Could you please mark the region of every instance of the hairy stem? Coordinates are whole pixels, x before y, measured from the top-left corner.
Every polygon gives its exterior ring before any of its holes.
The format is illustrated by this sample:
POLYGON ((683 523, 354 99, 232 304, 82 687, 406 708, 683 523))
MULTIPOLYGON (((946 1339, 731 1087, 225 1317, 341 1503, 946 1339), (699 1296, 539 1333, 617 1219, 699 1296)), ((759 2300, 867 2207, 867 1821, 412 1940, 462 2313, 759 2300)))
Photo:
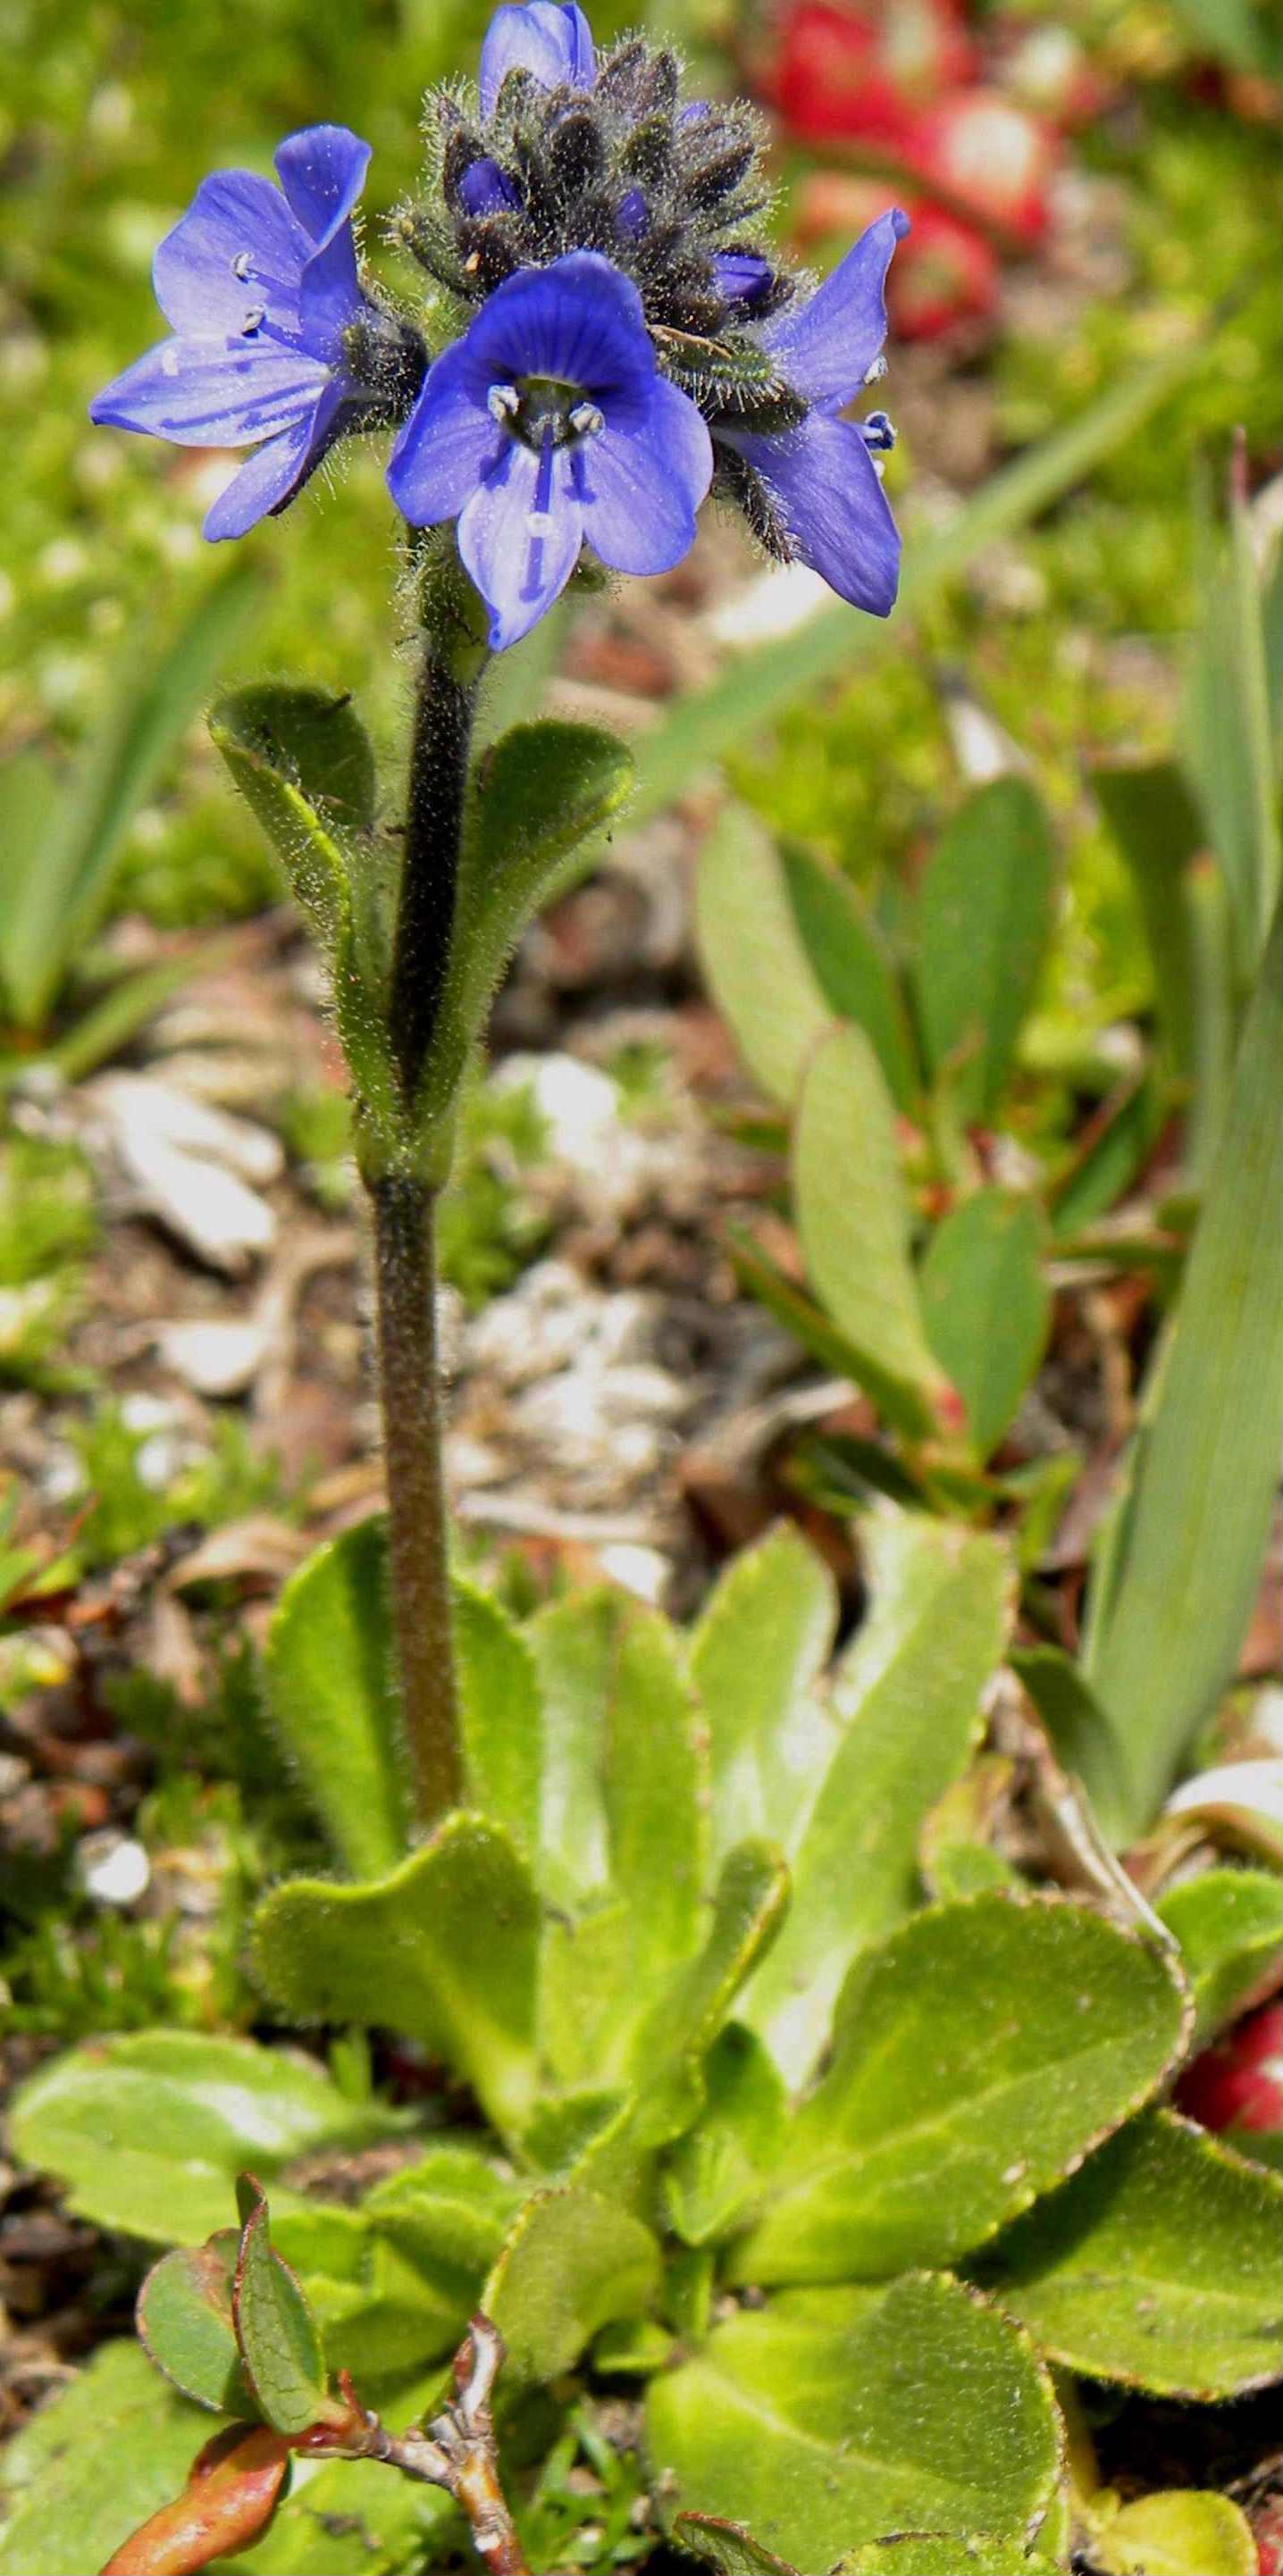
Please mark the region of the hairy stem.
POLYGON ((413 1106, 441 999, 452 933, 476 691, 475 679, 459 677, 425 640, 417 694, 409 773, 403 859, 389 996, 389 1032, 407 1106, 413 1106))
POLYGON ((441 1456, 441 1403, 436 1331, 433 1191, 414 1176, 392 1174, 372 1185, 377 1281, 380 1367, 394 1623, 401 1682, 402 1714, 411 1765, 416 1821, 425 1830, 459 1800, 461 1784, 457 1695, 452 1647, 445 1494, 441 1456))

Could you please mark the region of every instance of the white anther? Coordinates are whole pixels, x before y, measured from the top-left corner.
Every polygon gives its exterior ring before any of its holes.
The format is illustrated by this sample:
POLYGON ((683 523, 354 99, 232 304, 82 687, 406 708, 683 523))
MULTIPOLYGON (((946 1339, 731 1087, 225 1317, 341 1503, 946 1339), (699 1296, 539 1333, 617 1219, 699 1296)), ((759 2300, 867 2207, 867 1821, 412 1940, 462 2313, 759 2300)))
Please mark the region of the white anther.
POLYGON ((235 255, 232 264, 233 274, 242 282, 247 280, 254 274, 252 256, 249 250, 242 250, 235 255))
POLYGON ((556 524, 554 513, 546 510, 532 509, 526 513, 525 520, 526 529, 531 536, 537 539, 541 539, 551 534, 556 524))
POLYGON ((171 346, 166 346, 162 349, 160 362, 162 373, 167 377, 176 377, 180 371, 180 362, 176 350, 171 346))
POLYGON ((259 329, 265 317, 265 306, 255 305, 247 308, 241 328, 243 336, 253 336, 259 329))
POLYGON ((520 412, 520 397, 515 387, 510 385, 494 384, 489 389, 487 396, 487 409, 498 424, 505 425, 514 420, 520 412))
POLYGON ((598 406, 590 401, 585 400, 576 404, 568 414, 569 427, 579 437, 591 437, 598 435, 604 427, 604 417, 598 406))
POLYGON ((864 382, 866 387, 882 380, 888 374, 888 362, 885 356, 880 354, 872 362, 865 374, 864 382))

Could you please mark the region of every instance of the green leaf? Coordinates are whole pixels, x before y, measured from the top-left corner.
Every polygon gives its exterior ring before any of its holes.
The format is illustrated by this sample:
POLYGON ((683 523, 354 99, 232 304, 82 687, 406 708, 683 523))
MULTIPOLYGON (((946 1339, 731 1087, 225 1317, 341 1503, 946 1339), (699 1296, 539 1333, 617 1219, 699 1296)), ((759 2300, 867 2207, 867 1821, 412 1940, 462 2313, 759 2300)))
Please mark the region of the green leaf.
POLYGON ((744 2011, 792 2081, 803 2080, 825 2044, 832 2007, 852 1957, 908 1915, 920 1892, 916 1850, 924 1817, 945 1788, 962 1771, 983 1727, 982 1694, 1002 1654, 1010 1581, 1003 1551, 992 1538, 881 1505, 861 1525, 871 1608, 834 1675, 831 1694, 841 1739, 795 1848, 785 1847, 794 1874, 790 1915, 770 1959, 756 1977, 744 2011))
POLYGON ((207 2417, 168 2388, 132 2339, 103 2343, 86 2368, 15 2437, 4 2452, 0 2480, 10 2516, 0 2534, 0 2576, 63 2576, 100 2567, 133 2531, 184 2487, 193 2457, 209 2434, 207 2417))
POLYGON ((651 2231, 629 2213, 597 2194, 572 2188, 535 2194, 518 2217, 483 2293, 482 2309, 503 2335, 508 2348, 503 2385, 508 2389, 553 2381, 572 2366, 595 2334, 606 2324, 647 2314, 657 2296, 660 2277, 659 2247, 651 2231))
POLYGON ((261 1902, 254 1920, 252 1960, 256 1974, 276 2005, 299 2020, 377 2024, 415 2039, 470 2083, 497 2126, 519 2128, 533 2101, 536 2079, 534 2054, 539 1906, 529 1874, 507 1832, 485 1818, 464 1814, 448 1817, 425 1846, 381 1880, 349 1886, 298 1877, 277 1887, 261 1902))
POLYGON ((604 829, 623 807, 633 782, 632 754, 613 734, 595 728, 548 719, 532 725, 518 725, 483 753, 475 769, 460 861, 449 963, 418 1105, 424 1127, 447 1113, 500 975, 522 932, 538 908, 553 897, 564 871, 588 837, 604 829))
POLYGON ((1179 2489, 1146 2495, 1105 2518, 1091 2517, 1091 2561, 1106 2576, 1257 2576, 1259 2562, 1255 2538, 1243 2512, 1227 2495, 1194 2489, 1179 2489))
POLYGON ((261 2415, 276 2432, 299 2435, 325 2411, 329 2400, 320 2332, 298 2280, 270 2242, 268 2204, 262 2189, 249 2175, 237 2182, 242 2224, 232 2295, 236 2334, 245 2374, 261 2415))
POLYGON ((1283 2182, 1169 2113, 1156 2110, 1129 2124, 1075 2176, 1010 2229, 983 2271, 1002 2307, 1025 2321, 1050 2357, 1089 2376, 1148 2389, 1160 2395, 1207 2401, 1235 2396, 1278 2376, 1278 2248, 1283 2182))
POLYGON ((1179 2053, 1186 2022, 1186 1995, 1166 1956, 1068 1902, 992 1889, 968 1900, 929 1908, 856 1962, 838 2002, 828 2071, 795 2114, 759 2220, 732 2258, 736 2278, 765 2283, 877 2278, 911 2266, 947 2263, 988 2238, 1066 2174, 1152 2095, 1179 2053))
POLYGON ((910 1210, 903 1179, 893 1104, 868 1037, 855 1027, 837 1027, 814 1049, 802 1084, 793 1145, 793 1185, 798 1227, 811 1282, 855 1355, 857 1376, 890 1419, 911 1437, 930 1433, 957 1411, 957 1401, 928 1344, 910 1257, 910 1210))
POLYGON ((455 2348, 523 2197, 521 2186, 500 2176, 476 2148, 443 2145, 368 2192, 357 2209, 317 2203, 273 2219, 273 2241, 300 2276, 321 2328, 330 2369, 347 2368, 372 2401, 379 2389, 398 2391, 455 2348))
POLYGON ((272 1728, 298 1774, 340 1860, 354 1876, 375 1875, 393 1866, 404 1855, 410 1835, 404 1752, 397 1714, 391 1641, 386 1532, 382 1518, 370 1518, 315 1551, 287 1581, 271 1620, 264 1659, 264 1685, 272 1728))
POLYGON ((992 1119, 1004 1090, 1024 1019, 1029 1011, 1052 927, 1057 855, 1046 810, 1028 782, 1006 776, 981 787, 964 803, 934 851, 919 893, 916 983, 925 1048, 935 1077, 948 1073, 958 1114, 967 1124, 992 1119))
POLYGON ((1243 1035, 1225 1127, 1191 1250, 1172 1335, 1135 1449, 1127 1498, 1106 1583, 1094 1583, 1084 1658, 1086 1679, 1112 1723, 1124 1785, 1121 1798, 1092 1765, 1083 1774, 1107 1828, 1123 1838, 1150 1822, 1196 1731, 1231 1677, 1255 1599, 1274 1505, 1283 1421, 1283 1237, 1276 1220, 1283 1189, 1283 1125, 1277 1113, 1283 1086, 1283 914, 1275 926, 1243 1035))
POLYGON ((1263 628, 1250 522, 1245 506, 1231 494, 1228 529, 1223 541, 1208 534, 1204 545, 1203 610, 1187 680, 1182 733, 1186 757, 1210 827, 1212 842, 1225 874, 1234 926, 1234 947, 1240 987, 1249 989, 1256 975, 1261 949, 1280 898, 1281 853, 1263 628))
POLYGON ((6 868, 2 972, 13 1014, 26 1029, 42 1027, 64 977, 101 921, 126 832, 165 759, 196 715, 223 662, 264 595, 261 574, 236 564, 205 589, 185 622, 141 681, 132 676, 124 696, 99 730, 81 763, 75 783, 44 815, 38 838, 28 843, 16 885, 6 868))
POLYGON ((146 2275, 137 2303, 137 2332, 150 2359, 181 2393, 214 2412, 252 2417, 255 2411, 241 2368, 231 2299, 240 2237, 230 2225, 211 2236, 203 2246, 178 2248, 163 2257, 146 2275))
POLYGON ((819 1692, 837 1621, 836 1586, 822 1560, 790 1523, 783 1523, 733 1560, 711 1594, 690 1641, 690 1671, 709 1736, 711 1827, 714 1859, 747 1834, 762 1834, 791 1845, 831 1758, 838 1729, 819 1692))
POLYGON ((717 2328, 695 2360, 652 2383, 648 2399, 648 2446, 656 2469, 672 2473, 678 2507, 729 2517, 747 2526, 760 2544, 802 2568, 828 2569, 845 2549, 894 2530, 985 2531, 1017 2540, 1042 2517, 1055 2493, 1059 2467, 1057 2418, 1049 2383, 1027 2342, 1006 2320, 947 2278, 909 2275, 884 2293, 853 2289, 795 2292, 717 2328))
POLYGON ((12 2113, 13 2144, 27 2165, 58 2176, 72 2208, 106 2227, 162 2244, 200 2242, 227 2222, 234 2178, 251 2156, 259 2172, 271 2176, 296 2158, 324 2147, 360 2147, 400 2125, 377 2104, 350 2102, 316 2063, 290 2051, 262 2047, 251 2041, 161 2030, 95 2040, 45 2066, 18 2091, 12 2113))
POLYGON ((875 1050, 890 1093, 899 1109, 909 1110, 918 1095, 920 1080, 904 993, 882 937, 849 879, 813 852, 795 843, 784 843, 780 855, 794 918, 813 972, 833 1013, 863 1028, 875 1050))
POLYGON ((702 963, 713 998, 728 1023, 745 1062, 766 1096, 789 1108, 796 1097, 810 1055, 833 1021, 833 1009, 805 947, 780 853, 755 816, 732 804, 719 816, 701 851, 696 882, 696 930, 702 963))
POLYGON ((1200 2046, 1275 1989, 1283 1962, 1283 1896, 1278 1879, 1265 1871, 1235 1867, 1212 1867, 1172 1889, 1155 1908, 1180 1944, 1183 1966, 1195 1996, 1196 2014, 1192 2045, 1200 2046))
MULTIPOLYGON (((1018 2544, 959 2535, 897 2534, 842 2554, 830 2576, 1036 2576, 1036 2565, 1018 2544)), ((676 2517, 672 2537, 677 2544, 720 2569, 723 2576, 797 2576, 792 2567, 759 2545, 743 2527, 708 2516, 684 2514, 676 2517)))
POLYGON ((712 1901, 711 1916, 703 1946, 654 2007, 636 2042, 635 2059, 639 2098, 633 2134, 648 2147, 666 2143, 693 2119, 703 2100, 702 2063, 737 1993, 777 1936, 788 1901, 788 1872, 778 1853, 769 1845, 749 1840, 735 1847, 724 1861, 712 1901))
POLYGON ((787 2123, 787 2095, 783 2080, 761 2041, 745 2024, 727 2023, 708 2052, 703 2071, 706 2101, 697 2125, 675 2149, 664 2177, 664 2200, 669 2223, 685 2243, 698 2246, 729 2236, 749 2208, 761 2199, 767 2176, 783 2149, 787 2123))
POLYGON ((454 1635, 468 1804, 505 1826, 523 1857, 534 1864, 539 1855, 543 1714, 538 1674, 531 1647, 491 1595, 464 1583, 455 1584, 453 1597, 454 1635))
POLYGON ((1205 821, 1176 763, 1163 761, 1144 765, 1100 766, 1092 771, 1092 784, 1136 888, 1152 964, 1157 1018, 1172 1074, 1189 1089, 1187 1162, 1193 1174, 1204 1174, 1223 1112, 1230 1074, 1233 999, 1228 938, 1216 934, 1215 916, 1223 911, 1223 882, 1207 854, 1205 821))
POLYGON ((236 784, 286 865, 294 895, 329 963, 335 1019, 366 1127, 358 1126, 358 1145, 376 1143, 380 1162, 402 1147, 402 1107, 386 1033, 387 928, 382 901, 384 853, 364 819, 370 775, 368 748, 346 700, 333 700, 321 691, 266 687, 231 693, 210 714, 210 733, 236 784))
POLYGON ((1043 1224, 1033 1199, 988 1186, 961 1200, 938 1226, 922 1268, 920 1290, 925 1331, 938 1360, 965 1402, 971 1445, 981 1461, 998 1446, 1042 1360, 1050 1325, 1051 1299, 1042 1271, 1043 1224))
POLYGON ((612 1685, 622 1613, 620 1596, 601 1587, 549 1604, 529 1622, 524 1633, 534 1656, 544 1714, 540 1811, 540 1883, 552 1901, 566 1910, 607 1890, 610 1876, 610 1853, 599 1753, 602 1716, 612 1685))
MULTIPOLYGON (((758 1300, 827 1372, 859 1382, 867 1360, 812 1299, 773 1262, 762 1246, 735 1228, 729 1228, 726 1242, 739 1284, 758 1300)), ((887 1451, 888 1473, 894 1463, 887 1451)))
POLYGON ((228 934, 192 940, 180 953, 118 978, 97 1001, 77 1011, 74 1020, 42 1051, 41 1062, 55 1069, 67 1083, 78 1083, 126 1047, 186 984, 216 971, 232 953, 234 941, 228 934))
POLYGON ((1070 490, 1135 433, 1189 378, 1213 362, 1215 343, 1191 341, 1105 389, 1078 417, 986 481, 979 493, 937 530, 909 528, 898 617, 888 624, 854 615, 845 604, 822 611, 789 637, 784 650, 776 638, 738 655, 709 686, 685 694, 640 748, 632 819, 638 822, 689 791, 692 780, 740 741, 757 742, 773 717, 794 700, 813 698, 823 683, 881 649, 903 651, 904 618, 919 611, 961 574, 981 548, 1020 529, 1070 490))

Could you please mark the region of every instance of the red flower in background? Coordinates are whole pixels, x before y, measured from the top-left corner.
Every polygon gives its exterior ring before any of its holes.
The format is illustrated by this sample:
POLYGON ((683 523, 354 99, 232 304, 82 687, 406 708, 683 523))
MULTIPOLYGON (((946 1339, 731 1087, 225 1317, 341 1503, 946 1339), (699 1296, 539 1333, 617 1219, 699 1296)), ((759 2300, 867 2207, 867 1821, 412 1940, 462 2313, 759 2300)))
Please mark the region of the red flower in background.
POLYGON ((950 0, 896 0, 896 5, 855 8, 838 5, 838 0, 800 0, 784 17, 772 86, 773 97, 787 123, 797 134, 817 139, 860 139, 894 145, 902 143, 917 112, 974 75, 976 60, 973 42, 950 0))
POLYGON ((916 119, 906 139, 905 154, 910 163, 986 220, 1032 241, 1045 231, 1049 217, 1049 189, 1057 158, 1057 143, 1048 127, 993 88, 977 88, 954 93, 916 119))
POLYGON ((1214 2133, 1233 2128, 1266 2134, 1283 2128, 1283 2002, 1283 1998, 1266 2004, 1237 2022, 1223 2037, 1193 2060, 1175 2088, 1178 2109, 1214 2133))
MULTIPOLYGON (((886 287, 892 329, 901 339, 930 338, 967 320, 984 320, 992 314, 996 299, 999 261, 989 239, 925 201, 911 198, 912 230, 900 244, 886 287)), ((797 200, 794 230, 802 247, 864 227, 887 207, 889 192, 886 184, 833 170, 812 173, 803 183, 797 200)))

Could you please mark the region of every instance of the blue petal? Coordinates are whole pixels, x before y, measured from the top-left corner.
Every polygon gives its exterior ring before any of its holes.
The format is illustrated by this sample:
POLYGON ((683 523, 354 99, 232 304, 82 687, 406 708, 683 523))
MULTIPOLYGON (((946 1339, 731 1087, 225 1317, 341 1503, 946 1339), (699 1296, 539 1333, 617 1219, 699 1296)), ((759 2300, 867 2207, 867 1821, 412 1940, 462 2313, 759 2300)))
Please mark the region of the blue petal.
POLYGON ((242 170, 215 173, 203 181, 189 210, 159 244, 153 262, 153 285, 162 313, 175 330, 189 335, 237 332, 251 308, 263 309, 280 328, 296 327, 300 274, 314 245, 291 213, 279 190, 267 180, 242 170))
POLYGON ((459 519, 457 537, 461 559, 491 612, 489 642, 498 651, 520 640, 556 600, 574 570, 582 540, 582 516, 572 484, 570 451, 548 447, 540 455, 511 439, 475 491, 459 519))
POLYGON ((522 375, 545 375, 583 389, 604 406, 613 396, 643 398, 656 372, 653 347, 646 332, 637 288, 598 253, 574 252, 541 269, 521 269, 490 296, 465 335, 471 379, 480 402, 492 383, 510 383, 522 375))
POLYGON ((329 380, 325 370, 298 352, 270 342, 179 337, 157 345, 96 396, 89 409, 92 420, 162 437, 179 444, 212 447, 249 445, 295 423, 301 414, 310 413, 329 380))
POLYGON ((908 218, 895 207, 872 223, 830 276, 805 304, 786 313, 766 332, 767 343, 793 387, 810 402, 834 410, 852 399, 862 386, 886 336, 885 278, 895 246, 909 229, 908 218))
POLYGON ((772 283, 774 272, 769 261, 756 254, 732 251, 716 254, 713 260, 714 273, 720 291, 728 300, 741 301, 748 305, 756 302, 772 283))
POLYGON ((605 563, 622 572, 643 575, 670 570, 688 551, 695 537, 696 513, 712 482, 713 457, 708 428, 694 403, 673 384, 657 376, 644 407, 608 415, 602 433, 581 443, 573 452, 574 477, 582 504, 584 537, 605 563))
POLYGON ((481 156, 466 168, 458 184, 458 197, 466 213, 476 217, 495 211, 517 208, 521 202, 519 192, 497 162, 489 156, 481 156))
POLYGON ((431 366, 412 414, 398 435, 386 474, 393 501, 412 525, 429 525, 459 514, 506 438, 485 407, 485 383, 478 398, 467 338, 451 344, 431 366))
POLYGON ((336 388, 327 387, 312 410, 272 437, 247 460, 208 511, 202 532, 210 542, 242 536, 262 518, 281 510, 313 472, 331 442, 342 398, 336 388))
POLYGON ((342 126, 320 125, 298 131, 283 141, 273 158, 287 202, 315 249, 325 249, 350 216, 361 194, 371 156, 371 147, 342 126))
POLYGON ((562 84, 589 88, 595 77, 595 56, 590 27, 582 9, 566 0, 527 0, 527 5, 502 6, 492 18, 482 45, 479 74, 480 102, 483 118, 492 115, 504 78, 517 68, 529 72, 541 86, 552 87, 562 84))
POLYGON ((365 308, 357 273, 351 225, 346 225, 304 265, 300 288, 300 337, 303 348, 315 359, 332 366, 340 360, 342 332, 365 308))
POLYGON ((627 241, 640 240, 650 229, 650 216, 646 198, 641 188, 633 187, 626 191, 616 207, 616 222, 618 230, 627 241))
POLYGON ((895 604, 899 579, 900 537, 858 425, 815 414, 789 435, 775 438, 736 434, 731 442, 766 479, 780 507, 797 558, 819 573, 838 595, 871 614, 887 616, 895 604))

